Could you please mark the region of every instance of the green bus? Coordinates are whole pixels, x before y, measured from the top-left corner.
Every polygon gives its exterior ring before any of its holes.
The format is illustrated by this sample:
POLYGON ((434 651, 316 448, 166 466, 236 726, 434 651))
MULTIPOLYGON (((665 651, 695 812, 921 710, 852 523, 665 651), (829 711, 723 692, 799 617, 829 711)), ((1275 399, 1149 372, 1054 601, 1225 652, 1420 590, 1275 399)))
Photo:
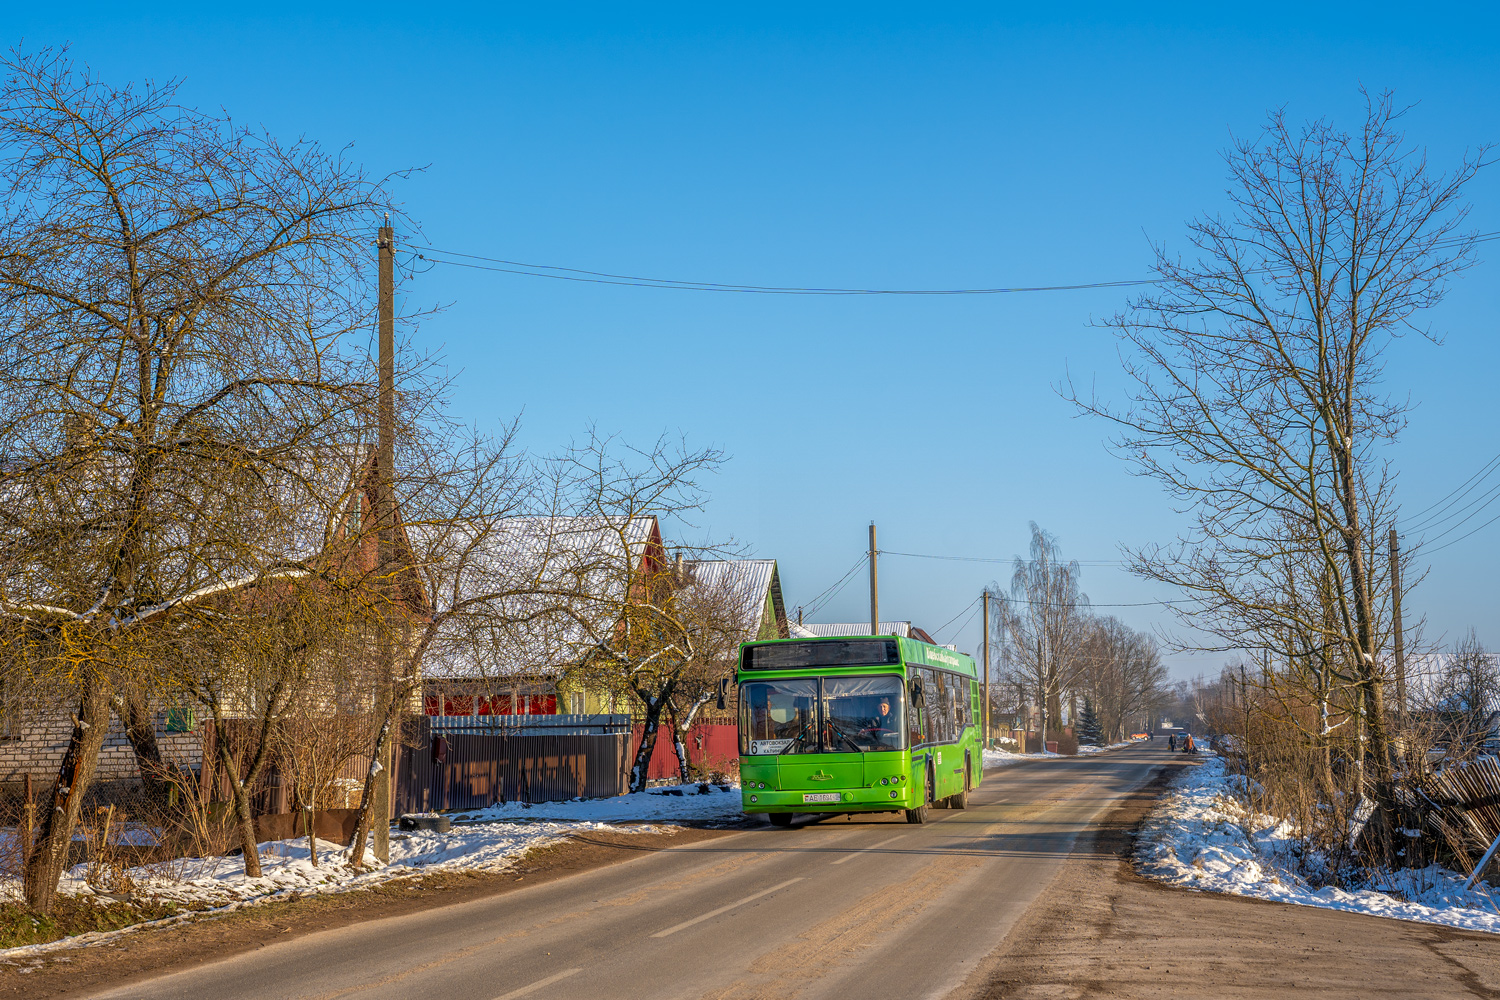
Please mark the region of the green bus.
POLYGON ((938 645, 896 636, 854 636, 743 643, 738 667, 740 771, 744 812, 767 814, 772 825, 789 826, 794 813, 903 812, 909 823, 924 823, 930 807, 966 808, 969 792, 981 782, 983 764, 978 729, 980 694, 974 659, 938 645))

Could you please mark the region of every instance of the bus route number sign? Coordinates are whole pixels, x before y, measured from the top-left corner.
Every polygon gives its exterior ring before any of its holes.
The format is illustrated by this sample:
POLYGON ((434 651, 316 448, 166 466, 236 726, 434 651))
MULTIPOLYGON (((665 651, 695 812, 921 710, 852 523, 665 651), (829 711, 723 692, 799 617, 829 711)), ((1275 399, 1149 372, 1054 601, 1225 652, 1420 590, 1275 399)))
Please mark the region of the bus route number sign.
POLYGON ((796 740, 789 738, 784 739, 752 740, 750 744, 750 755, 770 755, 779 754, 792 744, 796 740))

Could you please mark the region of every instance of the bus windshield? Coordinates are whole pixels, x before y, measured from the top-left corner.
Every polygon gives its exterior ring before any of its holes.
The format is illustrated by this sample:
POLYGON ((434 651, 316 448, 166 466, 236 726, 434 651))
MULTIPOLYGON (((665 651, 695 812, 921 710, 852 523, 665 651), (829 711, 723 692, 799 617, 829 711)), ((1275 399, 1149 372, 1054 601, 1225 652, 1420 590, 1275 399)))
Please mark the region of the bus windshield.
POLYGON ((743 683, 740 690, 742 752, 753 755, 900 750, 904 745, 902 678, 895 675, 807 678, 743 683))

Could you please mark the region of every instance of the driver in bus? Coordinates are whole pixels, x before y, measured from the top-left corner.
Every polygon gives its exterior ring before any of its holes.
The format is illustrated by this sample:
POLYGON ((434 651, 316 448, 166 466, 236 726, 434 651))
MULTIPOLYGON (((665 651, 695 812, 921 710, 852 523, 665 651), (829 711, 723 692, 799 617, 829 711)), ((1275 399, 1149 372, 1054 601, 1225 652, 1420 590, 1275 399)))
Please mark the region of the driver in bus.
POLYGON ((879 702, 877 713, 873 718, 869 720, 865 728, 869 730, 880 732, 897 732, 896 720, 891 710, 891 699, 887 696, 882 696, 879 702))

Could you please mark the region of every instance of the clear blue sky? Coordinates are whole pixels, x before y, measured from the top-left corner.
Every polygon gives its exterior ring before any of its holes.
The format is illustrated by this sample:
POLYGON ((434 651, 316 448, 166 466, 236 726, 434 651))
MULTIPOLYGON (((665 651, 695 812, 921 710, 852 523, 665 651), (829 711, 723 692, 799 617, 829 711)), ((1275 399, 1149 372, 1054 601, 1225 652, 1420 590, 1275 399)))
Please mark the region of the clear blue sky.
MULTIPOLYGON (((1228 135, 1254 133, 1269 108, 1356 122, 1359 83, 1414 103, 1408 133, 1443 167, 1472 144, 1500 140, 1496 8, 1361 4, 1087 7, 1062 15, 954 8, 944 15, 870 5, 607 7, 369 4, 319 12, 314 5, 36 5, 4 14, 8 38, 34 46, 66 42, 108 80, 182 77, 186 102, 226 108, 243 121, 344 146, 375 172, 427 166, 396 190, 432 245, 490 256, 633 274, 769 285, 952 287, 1085 282, 1142 276, 1152 240, 1179 243, 1186 218, 1222 205, 1228 135)), ((890 550, 1008 558, 1025 550, 1028 520, 1040 521, 1079 560, 1118 560, 1118 546, 1171 538, 1178 521, 1154 485, 1137 479, 1101 445, 1105 427, 1075 417, 1053 389, 1065 372, 1117 388, 1115 343, 1090 322, 1122 305, 1123 290, 980 298, 817 298, 723 295, 602 286, 439 268, 404 287, 406 305, 452 303, 417 333, 424 347, 441 347, 456 376, 456 411, 489 427, 523 412, 524 444, 540 452, 562 447, 590 421, 639 441, 679 430, 731 453, 703 526, 777 559, 792 607, 832 584, 860 555, 871 518, 890 550)), ((1397 452, 1405 508, 1425 508, 1500 451, 1495 397, 1497 266, 1488 260, 1461 280, 1431 320, 1447 344, 1405 343, 1391 355, 1390 386, 1421 403, 1397 452)), ((1473 627, 1500 645, 1494 610, 1500 523, 1432 557, 1430 574, 1410 602, 1434 636, 1473 627)), ((882 612, 938 629, 1008 567, 892 558, 882 564, 882 612)), ((1172 595, 1105 564, 1085 566, 1083 586, 1097 603, 1140 602, 1172 595)), ((1500 231, 1500 168, 1472 186, 1475 228, 1500 231)), ((858 620, 868 613, 861 580, 833 600, 822 620, 858 620)), ((1117 614, 1141 628, 1167 621, 1156 607, 1118 608, 1117 614)), ((1216 669, 1220 657, 1174 659, 1177 675, 1216 669)), ((974 621, 939 635, 972 649, 980 630, 974 621)))

